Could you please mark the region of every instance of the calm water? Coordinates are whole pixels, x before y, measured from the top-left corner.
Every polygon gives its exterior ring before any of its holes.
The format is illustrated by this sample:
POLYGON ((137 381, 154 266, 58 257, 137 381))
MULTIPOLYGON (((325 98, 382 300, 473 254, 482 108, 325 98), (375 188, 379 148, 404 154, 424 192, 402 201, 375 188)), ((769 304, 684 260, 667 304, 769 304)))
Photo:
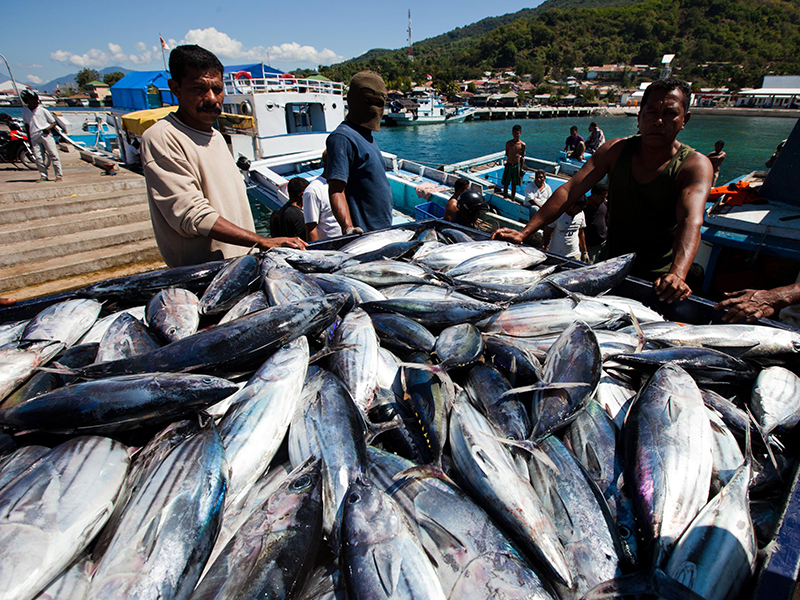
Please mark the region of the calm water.
MULTIPOLYGON (((631 135, 637 133, 637 120, 632 117, 590 117, 584 118, 528 119, 496 121, 476 121, 464 123, 402 127, 383 127, 375 138, 383 151, 433 166, 454 163, 504 150, 504 143, 511 138, 511 126, 521 124, 522 138, 527 144, 527 155, 554 161, 558 152, 563 149, 570 125, 578 126, 580 135, 587 137, 589 122, 596 121, 608 139, 631 135)), ((727 157, 721 168, 720 182, 757 169, 762 169, 780 141, 788 137, 795 123, 794 119, 694 115, 679 137, 681 141, 706 154, 713 150, 715 140, 724 139, 727 157)))

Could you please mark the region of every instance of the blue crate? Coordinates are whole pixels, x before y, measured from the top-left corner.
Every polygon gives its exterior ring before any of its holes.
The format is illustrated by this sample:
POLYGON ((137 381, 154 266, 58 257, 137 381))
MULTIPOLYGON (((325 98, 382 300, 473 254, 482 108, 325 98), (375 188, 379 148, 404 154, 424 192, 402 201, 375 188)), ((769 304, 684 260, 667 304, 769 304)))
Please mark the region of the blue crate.
POLYGON ((415 221, 421 221, 433 219, 443 219, 445 212, 445 208, 433 202, 425 202, 427 203, 422 203, 415 206, 415 221))

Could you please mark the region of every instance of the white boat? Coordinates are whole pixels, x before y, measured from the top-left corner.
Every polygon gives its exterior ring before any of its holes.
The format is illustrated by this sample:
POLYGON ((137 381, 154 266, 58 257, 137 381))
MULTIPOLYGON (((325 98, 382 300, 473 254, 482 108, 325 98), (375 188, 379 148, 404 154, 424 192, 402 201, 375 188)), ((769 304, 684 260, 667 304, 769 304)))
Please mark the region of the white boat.
POLYGON ((465 107, 447 108, 439 95, 427 89, 412 91, 409 101, 403 103, 396 101, 391 105, 390 110, 384 118, 387 123, 397 125, 414 125, 462 122, 474 114, 475 109, 465 107))

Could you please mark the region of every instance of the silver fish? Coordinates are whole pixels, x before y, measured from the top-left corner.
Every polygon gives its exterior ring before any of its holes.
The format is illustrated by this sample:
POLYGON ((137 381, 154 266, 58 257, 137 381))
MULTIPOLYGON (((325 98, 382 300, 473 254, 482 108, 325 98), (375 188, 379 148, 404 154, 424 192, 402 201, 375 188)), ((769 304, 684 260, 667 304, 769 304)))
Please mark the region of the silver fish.
POLYGON ((632 404, 625 422, 624 431, 626 463, 626 477, 647 545, 651 547, 655 566, 668 557, 673 545, 707 501, 713 464, 711 428, 701 394, 693 379, 680 367, 668 364, 660 368, 651 378, 632 404))
POLYGON ((88 592, 92 573, 94 566, 88 556, 83 556, 76 561, 56 578, 46 589, 36 596, 35 600, 83 600, 88 592))
POLYGON ((478 329, 470 323, 463 323, 446 328, 440 334, 436 341, 435 352, 440 359, 440 363, 443 368, 461 368, 470 366, 481 360, 484 349, 483 339, 478 329))
POLYGON ((121 314, 126 313, 144 323, 145 321, 145 306, 142 305, 115 312, 107 316, 98 319, 88 332, 80 338, 78 345, 84 344, 99 343, 108 328, 121 314))
POLYGON ((750 404, 751 409, 766 436, 778 429, 791 430, 800 420, 800 378, 792 372, 782 367, 775 366, 763 369, 758 376, 752 392, 750 404))
POLYGON ((85 299, 69 300, 55 304, 43 310, 28 323, 20 339, 35 341, 48 340, 61 342, 67 347, 71 347, 94 325, 103 305, 96 301, 85 299))
POLYGON ((263 291, 259 290, 246 296, 240 300, 219 320, 219 325, 253 312, 264 309, 269 307, 269 303, 266 296, 263 291))
POLYGON ((234 306, 238 301, 249 293, 250 286, 258 280, 259 262, 257 258, 251 255, 244 255, 231 260, 222 270, 218 272, 206 289, 200 300, 199 310, 200 314, 208 315, 222 313, 234 306))
POLYGON ((337 274, 361 281, 373 286, 382 287, 404 284, 441 284, 429 269, 423 268, 415 264, 392 260, 379 260, 345 267, 339 270, 337 274))
POLYGON ((506 308, 477 325, 486 333, 500 333, 517 337, 532 337, 553 334, 560 334, 567 326, 579 320, 594 328, 619 320, 624 316, 622 312, 592 300, 582 300, 578 302, 569 298, 547 300, 519 303, 506 308))
POLYGON ((412 598, 420 600, 443 600, 447 599, 433 567, 415 533, 402 511, 390 497, 372 485, 355 482, 350 485, 345 499, 342 522, 342 556, 349 593, 354 597, 374 600, 396 598, 412 598))
POLYGON ((458 396, 451 412, 449 437, 454 465, 472 492, 486 510, 516 540, 531 559, 550 576, 570 588, 573 582, 564 550, 558 538, 556 529, 528 480, 521 478, 508 450, 495 439, 498 434, 488 421, 462 396, 458 396))
POLYGON ((41 458, 49 452, 50 448, 38 445, 32 445, 19 448, 3 459, 0 463, 0 489, 11 482, 31 467, 41 458))
POLYGON ((712 409, 707 408, 713 443, 713 461, 711 485, 712 492, 716 493, 729 482, 744 461, 744 457, 736 439, 717 413, 712 409))
POLYGON ((451 268, 444 269, 449 277, 462 277, 488 271, 503 269, 525 269, 542 263, 547 259, 547 255, 534 248, 522 246, 509 247, 490 253, 470 258, 451 268))
POLYGON ((637 391, 624 382, 610 375, 604 370, 602 370, 600 380, 597 387, 595 398, 597 402, 606 412, 613 421, 619 431, 621 430, 630 405, 633 399, 636 395, 637 391))
POLYGON ((428 284, 400 284, 382 288, 381 291, 384 295, 386 299, 400 299, 405 298, 423 300, 461 300, 474 301, 471 297, 459 292, 445 287, 428 284))
POLYGON ((491 253, 510 248, 515 248, 516 246, 507 242, 497 241, 479 241, 443 246, 435 249, 421 258, 414 257, 415 262, 422 264, 435 270, 444 270, 449 268, 453 268, 471 258, 491 253))
POLYGON ((0 563, 0 596, 5 600, 20 600, 33 598, 41 591, 82 552, 103 526, 110 515, 114 501, 123 483, 128 465, 128 457, 125 446, 108 438, 94 437, 77 437, 57 446, 25 473, 0 490, 0 536, 4 555, 0 563))
POLYGON ((187 598, 195 586, 213 546, 221 516, 227 482, 223 448, 214 426, 208 426, 201 432, 172 449, 150 475, 128 505, 117 530, 95 572, 87 599, 133 598, 159 600, 170 598, 187 598))
POLYGON ((44 341, 17 341, 0 347, 0 399, 4 399, 20 384, 30 377, 36 368, 46 364, 54 357, 65 348, 63 342, 43 340, 44 341))
POLYGON ((502 435, 510 439, 523 440, 527 438, 530 428, 529 418, 524 406, 515 396, 507 397, 502 395, 512 389, 511 385, 496 367, 486 363, 478 363, 470 369, 465 384, 464 388, 474 405, 480 408, 494 427, 498 429, 502 435))
POLYGON ((290 267, 272 267, 264 273, 263 281, 267 296, 271 305, 289 304, 312 297, 324 295, 323 289, 310 278, 290 267))
POLYGON ((149 352, 162 346, 140 321, 127 313, 121 313, 109 327, 100 342, 95 360, 97 362, 102 362, 126 358, 149 352))
POLYGON ((413 229, 392 229, 367 233, 356 238, 338 249, 338 250, 354 256, 377 250, 391 243, 400 242, 406 242, 410 240, 414 237, 415 233, 413 229))
POLYGON ((551 266, 534 270, 520 269, 495 269, 461 276, 459 279, 474 283, 484 283, 506 285, 525 285, 529 286, 534 285, 555 271, 556 266, 551 266))
POLYGON ((167 342, 173 342, 190 336, 197 332, 200 318, 199 305, 199 300, 195 294, 188 290, 180 288, 167 288, 157 293, 147 304, 145 312, 145 319, 149 327, 167 342))
POLYGON ((371 400, 377 386, 379 341, 371 319, 364 310, 357 308, 348 313, 337 328, 333 342, 334 353, 330 359, 330 369, 340 378, 358 407, 365 415, 369 412, 371 400), (336 350, 339 345, 342 349, 336 350))
POLYGON ((800 354, 800 334, 792 331, 758 325, 742 324, 716 324, 714 325, 693 325, 670 329, 665 332, 647 333, 647 340, 675 346, 698 346, 714 348, 741 358, 767 359, 774 356, 800 354))
POLYGON ((6 323, 0 324, 0 346, 19 340, 25 329, 29 321, 30 320, 21 320, 19 321, 11 321, 6 323))

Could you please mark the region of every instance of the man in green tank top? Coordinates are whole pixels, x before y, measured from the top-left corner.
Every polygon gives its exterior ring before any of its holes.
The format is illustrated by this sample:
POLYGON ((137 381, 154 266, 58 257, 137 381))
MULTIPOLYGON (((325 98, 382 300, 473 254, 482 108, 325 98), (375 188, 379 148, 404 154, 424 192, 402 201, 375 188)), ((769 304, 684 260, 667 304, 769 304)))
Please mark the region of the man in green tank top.
POLYGON ((698 250, 704 208, 713 176, 712 164, 704 155, 677 141, 677 137, 690 118, 689 105, 691 90, 685 82, 672 78, 654 82, 645 90, 638 117, 639 135, 613 139, 601 146, 569 181, 558 188, 520 232, 505 228, 496 231, 493 238, 521 242, 528 236, 556 220, 607 175, 609 180, 608 215, 609 224, 607 240, 608 258, 631 252, 637 253, 631 275, 653 281, 659 299, 670 303, 688 297, 692 291, 685 281, 698 250))

